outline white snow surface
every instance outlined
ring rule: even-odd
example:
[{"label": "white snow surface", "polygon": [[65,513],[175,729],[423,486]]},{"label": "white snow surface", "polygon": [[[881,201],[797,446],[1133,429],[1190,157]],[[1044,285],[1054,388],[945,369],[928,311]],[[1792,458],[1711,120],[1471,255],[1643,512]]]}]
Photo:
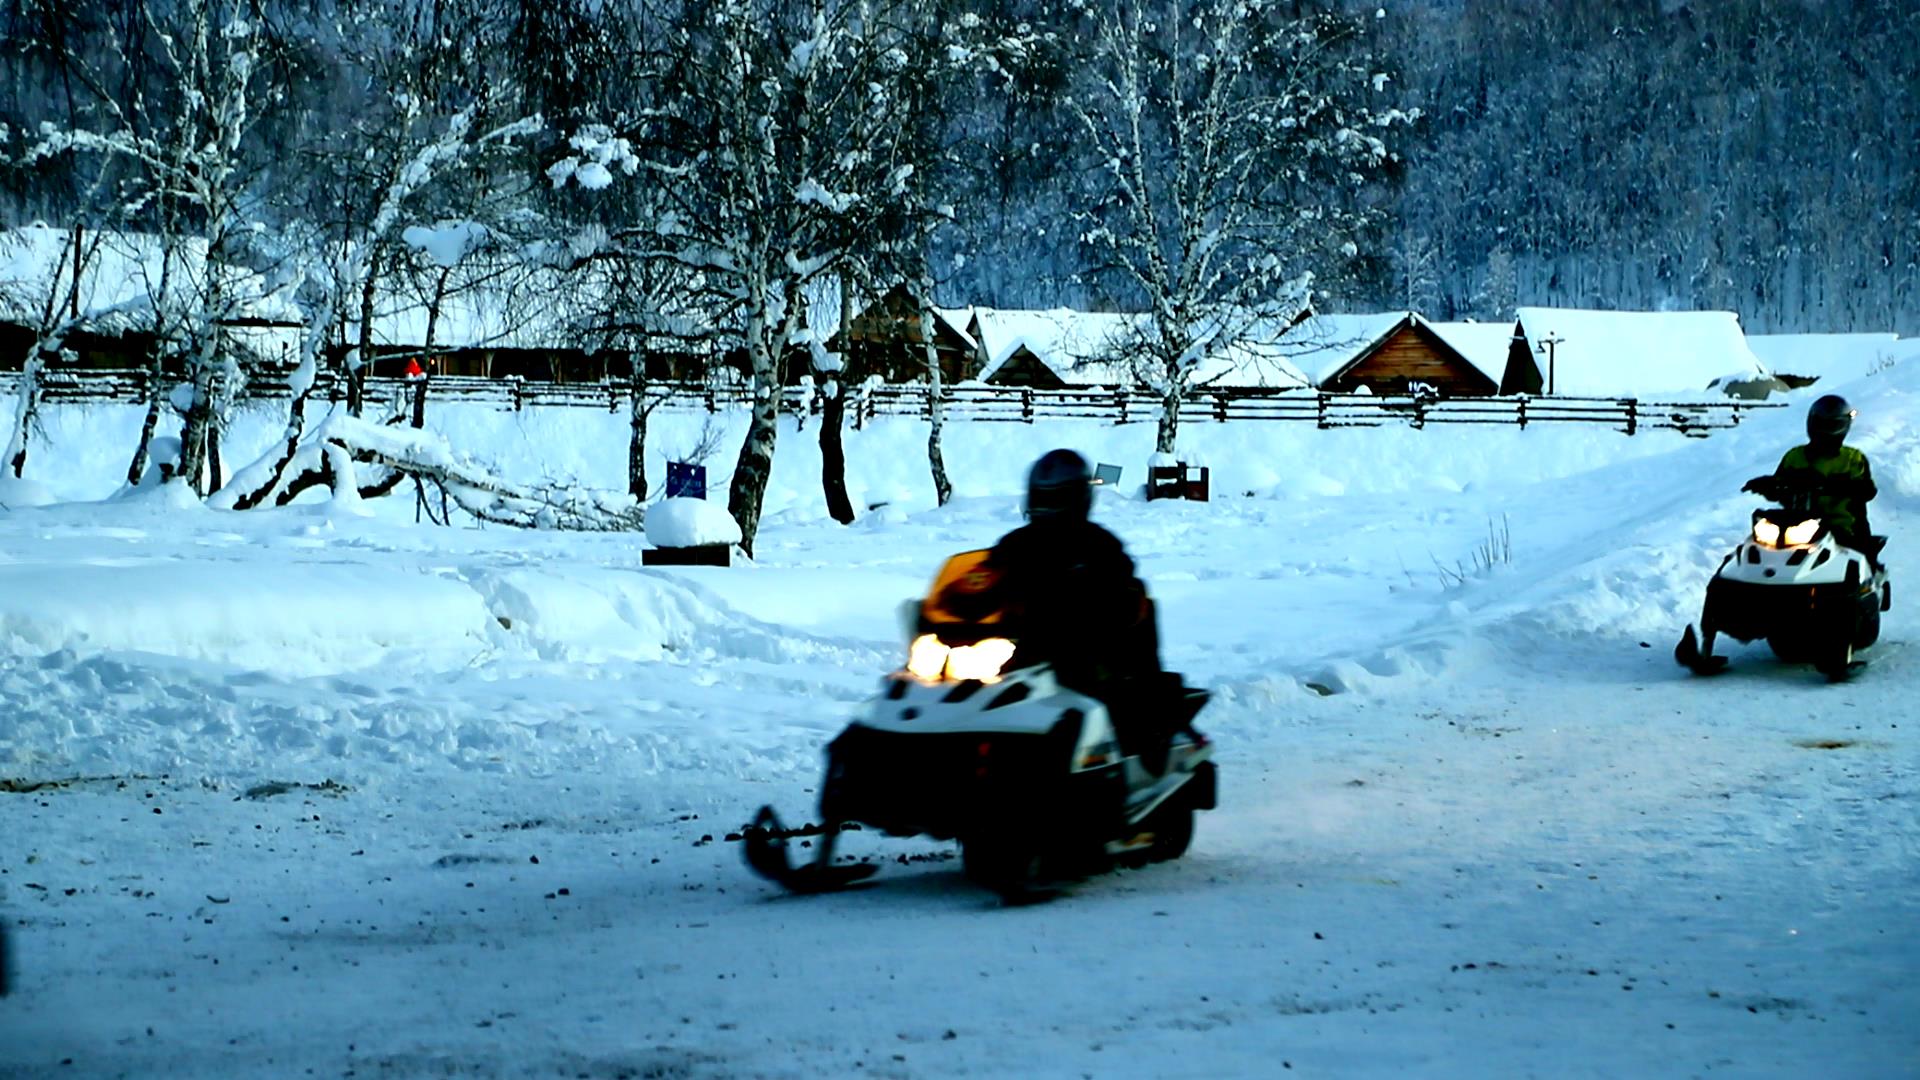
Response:
[{"label": "white snow surface", "polygon": [[700,499],[678,497],[665,499],[647,508],[645,530],[648,541],[657,547],[674,548],[714,545],[731,545],[740,543],[743,535],[738,524],[723,506]]},{"label": "white snow surface", "polygon": [[[847,528],[825,517],[814,428],[784,422],[754,563],[727,568],[642,568],[639,537],[416,525],[412,496],[233,513],[180,502],[175,491],[116,498],[139,409],[51,405],[27,472],[59,504],[0,510],[0,823],[0,910],[14,955],[14,995],[0,1001],[0,1075],[960,1076],[1904,1076],[1920,1057],[1920,724],[1913,617],[1898,586],[1869,670],[1837,687],[1735,644],[1733,673],[1713,681],[1683,676],[1669,649],[1754,504],[1737,489],[1799,438],[1800,408],[1764,411],[1707,440],[1574,427],[1316,430],[1306,423],[1186,424],[1182,441],[1212,464],[1214,503],[1142,501],[1153,424],[946,424],[955,500],[933,507],[922,423],[888,418],[846,435],[850,491],[864,516]],[[983,546],[1017,524],[1025,465],[1056,444],[1128,470],[1094,510],[1125,542],[1159,604],[1166,662],[1215,694],[1200,722],[1218,746],[1222,799],[1181,861],[1085,880],[1052,904],[1008,910],[965,884],[950,844],[851,833],[843,848],[886,862],[873,888],[795,899],[748,875],[729,837],[763,801],[809,822],[825,744],[902,656],[894,610],[954,551]],[[432,430],[511,476],[624,488],[625,418],[583,410],[490,411],[430,409]],[[1891,573],[1911,582],[1920,505],[1920,364],[1837,385],[1858,406],[1854,442],[1873,458]],[[650,430],[662,459],[698,442],[707,416],[661,410]],[[242,461],[278,437],[280,416],[242,413],[226,445]],[[1472,553],[1504,526],[1513,559],[1475,573]],[[713,463],[730,461],[745,425],[731,416]]]},{"label": "white snow surface", "polygon": [[1768,374],[1750,349],[1735,313],[1714,311],[1660,312],[1604,311],[1561,308],[1522,307],[1517,310],[1519,328],[1535,348],[1549,338],[1559,339],[1550,357],[1545,352],[1533,356],[1545,389],[1549,367],[1553,367],[1553,390],[1560,396],[1621,397],[1663,394],[1701,396],[1716,379],[1753,379]]}]

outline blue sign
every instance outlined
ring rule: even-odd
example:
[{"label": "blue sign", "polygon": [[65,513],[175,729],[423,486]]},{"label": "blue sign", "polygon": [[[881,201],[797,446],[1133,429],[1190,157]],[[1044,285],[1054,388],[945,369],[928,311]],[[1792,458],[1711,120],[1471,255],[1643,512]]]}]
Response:
[{"label": "blue sign", "polygon": [[667,466],[666,494],[668,498],[691,498],[704,500],[706,496],[706,470],[703,465],[670,461]]}]

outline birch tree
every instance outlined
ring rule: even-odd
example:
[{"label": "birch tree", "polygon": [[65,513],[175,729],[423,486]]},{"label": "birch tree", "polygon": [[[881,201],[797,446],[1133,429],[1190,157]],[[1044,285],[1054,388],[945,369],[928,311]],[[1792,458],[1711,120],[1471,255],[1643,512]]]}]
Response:
[{"label": "birch tree", "polygon": [[1359,46],[1365,23],[1333,14],[1293,15],[1298,6],[1273,0],[1118,0],[1084,4],[1072,37],[1080,43],[1075,82],[1066,101],[1102,181],[1076,216],[1097,271],[1146,307],[1140,330],[1120,344],[1138,377],[1162,400],[1155,450],[1175,452],[1181,406],[1208,354],[1243,342],[1307,306],[1315,271],[1359,255],[1359,230],[1371,216],[1348,196],[1399,160],[1386,138],[1411,114],[1369,108],[1368,99],[1387,77]]},{"label": "birch tree", "polygon": [[[65,356],[65,339],[94,313],[81,307],[82,284],[100,244],[100,235],[76,225],[66,232],[53,269],[45,282],[0,284],[0,309],[33,310],[35,340],[24,359],[18,386],[16,410],[4,455],[0,457],[0,472],[23,479],[31,441],[38,428],[38,415],[46,366]],[[6,254],[5,246],[0,244],[0,255]],[[35,296],[32,284],[40,285]]]},{"label": "birch tree", "polygon": [[744,550],[752,552],[778,434],[777,411],[790,351],[804,345],[802,295],[813,281],[836,272],[891,207],[907,197],[913,166],[903,153],[906,133],[898,84],[909,58],[903,0],[689,0],[656,8],[666,32],[656,97],[642,124],[644,169],[667,197],[668,209],[652,223],[659,247],[705,282],[751,374],[753,401],[749,425],[729,485],[728,510],[742,528]]},{"label": "birch tree", "polygon": [[[326,346],[336,328],[348,318],[349,304],[360,304],[359,340],[350,357],[368,344],[376,261],[398,244],[411,200],[443,172],[469,165],[478,155],[541,129],[538,117],[513,119],[490,129],[475,128],[482,106],[478,102],[454,113],[433,136],[420,136],[373,202],[374,209],[362,231],[350,238],[314,237],[322,251],[308,251],[307,256],[326,268],[307,289],[305,325],[299,359],[289,381],[292,396],[286,429],[276,452],[242,472],[216,502],[224,507],[244,509],[279,501],[295,478],[289,471],[299,458],[306,421],[305,412]],[[363,362],[356,356],[348,361],[349,387],[363,381]],[[350,397],[349,416],[356,412]]]},{"label": "birch tree", "polygon": [[271,59],[260,9],[248,0],[188,0],[172,9],[141,6],[133,36],[116,40],[119,62],[130,65],[151,52],[168,76],[171,92],[161,100],[139,95],[123,103],[97,71],[80,72],[105,120],[98,128],[42,123],[29,162],[74,153],[94,153],[124,158],[134,170],[120,214],[130,222],[153,222],[161,239],[163,266],[150,299],[157,375],[171,358],[181,366],[185,381],[168,396],[156,382],[130,476],[138,483],[163,397],[182,413],[181,455],[175,475],[203,494],[218,468],[215,450],[219,425],[245,379],[224,327],[243,310],[241,250],[249,225],[243,206],[251,176],[241,151],[244,140],[270,99],[263,74]]}]

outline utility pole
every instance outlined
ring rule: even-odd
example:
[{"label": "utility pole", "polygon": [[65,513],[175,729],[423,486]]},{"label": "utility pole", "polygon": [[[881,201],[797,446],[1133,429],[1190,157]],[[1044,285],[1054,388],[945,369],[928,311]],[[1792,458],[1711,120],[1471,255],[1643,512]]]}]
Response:
[{"label": "utility pole", "polygon": [[1555,347],[1566,340],[1550,331],[1548,336],[1542,339],[1535,348],[1536,353],[1543,352],[1548,356],[1549,366],[1546,393],[1550,396],[1554,394],[1555,372]]}]

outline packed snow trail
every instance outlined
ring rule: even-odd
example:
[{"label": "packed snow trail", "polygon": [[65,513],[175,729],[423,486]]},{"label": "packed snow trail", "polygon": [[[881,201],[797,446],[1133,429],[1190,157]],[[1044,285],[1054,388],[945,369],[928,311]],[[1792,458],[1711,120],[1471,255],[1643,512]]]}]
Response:
[{"label": "packed snow trail", "polygon": [[[87,1074],[273,1075],[294,1069],[535,1076],[559,1068],[590,1075],[1263,1075],[1270,1058],[1308,1072],[1626,1075],[1663,1071],[1897,1076],[1914,1062],[1915,749],[1914,725],[1875,716],[1869,682],[1831,688],[1778,677],[1689,683],[1654,653],[1588,656],[1591,681],[1555,687],[1456,686],[1447,705],[1347,695],[1319,703],[1226,763],[1229,797],[1182,862],[1090,880],[1059,905],[1011,911],[964,883],[946,845],[849,837],[849,847],[894,859],[871,890],[795,900],[746,875],[725,835],[740,817],[655,813],[640,780],[499,781],[422,793],[400,778],[337,794],[298,788],[276,796],[166,782],[103,783],[13,797],[8,832],[36,840],[7,870],[9,904],[25,908],[22,995],[1,1012],[5,1066],[52,1076],[68,1056]],[[1912,684],[1905,655],[1874,674]]]}]

